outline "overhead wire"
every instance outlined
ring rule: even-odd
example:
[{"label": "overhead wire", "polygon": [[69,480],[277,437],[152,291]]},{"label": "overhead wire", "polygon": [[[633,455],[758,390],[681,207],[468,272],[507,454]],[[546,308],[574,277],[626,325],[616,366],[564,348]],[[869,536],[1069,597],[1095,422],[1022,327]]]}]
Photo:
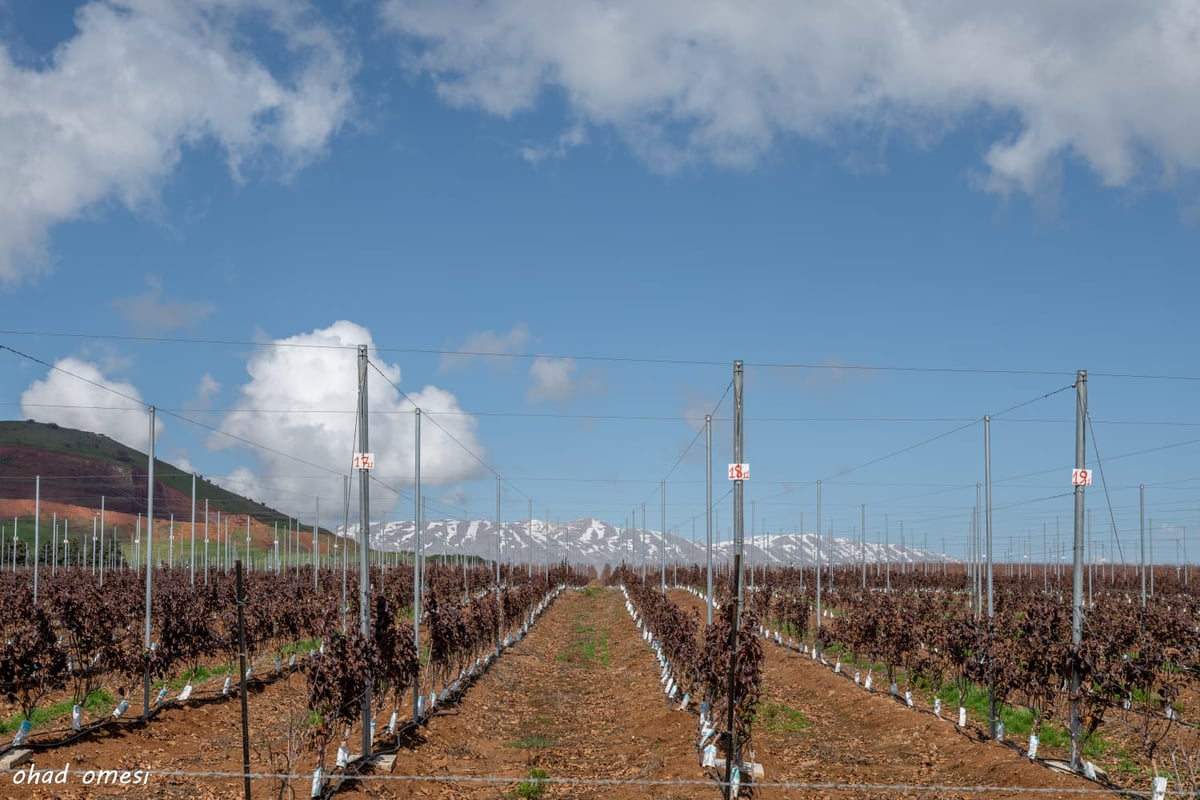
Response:
[{"label": "overhead wire", "polygon": [[[0,335],[179,344],[339,350],[355,350],[357,345],[306,342],[249,340],[111,334],[90,332],[37,331],[10,329],[0,329]],[[558,353],[535,353],[481,350],[455,350],[443,348],[420,348],[389,345],[375,345],[376,352],[406,353],[445,356],[534,359],[539,358],[568,359],[587,361],[695,366],[727,366],[732,362],[720,360]],[[1021,368],[1009,369],[915,365],[880,365],[835,363],[747,361],[744,366],[778,369],[920,373],[959,375],[995,375],[1062,376],[1073,375],[1074,371]],[[1200,375],[1158,374],[1090,371],[1091,376],[1119,379],[1200,382]]]},{"label": "overhead wire", "polygon": [[[428,418],[430,422],[474,460],[486,470],[499,479],[502,484],[507,486],[530,502],[536,502],[531,496],[514,484],[467,446],[452,433],[437,421],[437,413],[421,408],[423,417]],[[408,402],[416,409],[421,407],[373,362],[368,358],[368,362],[383,379]]]},{"label": "overhead wire", "polygon": [[[1124,562],[1123,548],[1121,542],[1104,471],[1103,462],[1099,450],[1094,428],[1089,425],[1092,435],[1092,448],[1096,458],[1097,468],[1099,473],[1112,528],[1112,535],[1117,547],[1122,563]],[[1081,405],[1081,411],[1086,419],[1091,414],[1086,407]],[[1082,403],[1082,398],[1077,402]]]}]

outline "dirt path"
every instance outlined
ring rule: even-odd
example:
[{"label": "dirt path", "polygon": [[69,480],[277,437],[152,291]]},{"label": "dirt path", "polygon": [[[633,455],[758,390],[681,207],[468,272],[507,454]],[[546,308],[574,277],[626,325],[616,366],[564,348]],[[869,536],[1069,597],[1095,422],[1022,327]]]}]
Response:
[{"label": "dirt path", "polygon": [[[870,693],[812,659],[764,641],[765,663],[759,719],[754,731],[755,758],[764,764],[766,781],[825,784],[890,785],[958,787],[1004,787],[1012,791],[958,792],[947,789],[817,789],[762,788],[760,798],[854,798],[858,800],[895,800],[899,798],[965,799],[970,798],[1079,797],[1066,790],[1095,789],[1096,785],[1031,762],[1005,746],[957,730],[950,722],[906,707],[886,695]],[[704,601],[684,590],[671,590],[669,597],[680,606],[704,614]]]},{"label": "dirt path", "polygon": [[[336,794],[335,798],[522,798],[716,798],[720,792],[713,786],[637,786],[568,784],[521,787],[534,768],[544,770],[551,779],[705,781],[692,745],[698,718],[669,705],[659,688],[657,664],[626,611],[620,590],[596,588],[564,592],[535,624],[526,637],[508,650],[466,692],[460,704],[440,708],[398,752],[393,770]],[[148,726],[130,725],[34,754],[33,763],[38,771],[64,774],[63,783],[31,785],[14,774],[0,776],[0,798],[51,798],[67,800],[96,797],[166,798],[172,800],[242,798],[240,701],[230,697],[222,701],[165,708]],[[304,718],[305,681],[297,674],[249,693],[251,768],[255,773],[286,772],[287,718]],[[151,775],[145,783],[101,786],[86,782],[89,770],[147,770],[223,773],[227,775]],[[407,781],[401,775],[503,777],[503,782]],[[253,798],[278,797],[282,782],[272,777],[252,780]],[[309,775],[315,766],[315,755],[303,751],[290,763],[293,774]],[[294,797],[308,798],[310,780],[306,777],[291,780]]]},{"label": "dirt path", "polygon": [[[456,783],[395,787],[395,794],[378,796],[457,798],[522,797],[517,780],[528,778],[532,769],[544,769],[550,778],[670,781],[705,780],[692,745],[698,718],[668,704],[659,688],[657,663],[625,610],[623,595],[616,589],[591,588],[582,592],[564,592],[527,638],[505,654],[467,694],[460,708],[436,715],[422,731],[422,741],[413,749],[400,751],[393,774],[439,774],[512,777],[515,783],[483,785]],[[601,786],[545,785],[542,798],[719,798],[715,786]]]}]

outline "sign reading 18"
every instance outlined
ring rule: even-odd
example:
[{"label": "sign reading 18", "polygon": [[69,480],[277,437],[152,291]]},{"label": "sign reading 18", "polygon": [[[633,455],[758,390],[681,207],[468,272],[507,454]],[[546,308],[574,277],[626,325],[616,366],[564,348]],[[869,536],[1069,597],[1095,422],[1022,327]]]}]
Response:
[{"label": "sign reading 18", "polygon": [[728,480],[748,480],[750,477],[750,467],[748,463],[734,463],[728,465]]}]

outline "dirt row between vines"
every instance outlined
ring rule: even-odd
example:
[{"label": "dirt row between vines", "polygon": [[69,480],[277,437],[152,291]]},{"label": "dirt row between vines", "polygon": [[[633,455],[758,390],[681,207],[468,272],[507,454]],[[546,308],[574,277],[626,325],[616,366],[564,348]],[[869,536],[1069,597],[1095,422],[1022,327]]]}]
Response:
[{"label": "dirt row between vines", "polygon": [[[398,747],[377,739],[376,750],[395,750],[395,765],[355,784],[344,784],[335,798],[513,798],[719,798],[716,785],[669,785],[676,781],[705,781],[693,745],[698,718],[667,703],[658,682],[658,666],[627,612],[619,590],[597,588],[563,592],[524,638],[509,649],[466,691],[460,703],[444,705]],[[130,725],[34,754],[33,765],[37,770],[67,770],[63,784],[35,786],[17,784],[14,774],[0,775],[0,798],[52,798],[129,797],[204,800],[242,797],[240,701],[232,696],[224,701],[168,707],[147,725]],[[284,772],[289,720],[304,717],[304,676],[297,674],[248,694],[252,772]],[[307,797],[316,756],[306,751],[292,760],[289,793],[279,795],[284,783],[275,777],[252,780],[252,797]],[[98,787],[83,783],[88,770],[156,770],[144,785]],[[537,771],[569,783],[521,786]],[[350,750],[357,750],[357,732],[350,736]],[[664,782],[660,784],[624,784],[620,781]],[[381,726],[389,713],[379,713]]]},{"label": "dirt row between vines", "polygon": [[[1079,789],[1097,789],[1096,784],[1034,764],[1003,744],[981,740],[975,732],[957,729],[951,722],[908,708],[886,695],[870,693],[803,654],[763,641],[764,661],[759,722],[753,732],[755,759],[764,765],[766,782],[806,784],[855,784],[861,786],[892,786],[897,788],[862,789],[760,787],[757,798],[891,800],[902,798],[938,798],[944,800],[1080,797]],[[705,602],[684,589],[670,590],[668,597],[682,608],[698,613],[703,627]],[[955,790],[951,787],[992,787],[983,791]]]}]

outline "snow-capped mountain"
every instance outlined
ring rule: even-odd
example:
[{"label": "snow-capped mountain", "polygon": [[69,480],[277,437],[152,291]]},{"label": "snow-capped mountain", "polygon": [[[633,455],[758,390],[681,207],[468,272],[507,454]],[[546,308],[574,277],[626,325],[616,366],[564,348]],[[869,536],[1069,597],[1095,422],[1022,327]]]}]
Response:
[{"label": "snow-capped mountain", "polygon": [[[495,560],[499,544],[501,558],[512,563],[540,563],[566,561],[599,567],[622,563],[660,565],[664,550],[666,563],[703,563],[706,559],[704,535],[699,533],[697,541],[652,530],[621,528],[593,518],[561,523],[533,520],[502,523],[498,537],[494,520],[426,520],[422,529],[421,550],[426,556],[463,554]],[[819,548],[823,564],[857,564],[864,556],[864,546],[856,540],[800,533],[746,537],[743,557],[746,563],[813,567]],[[413,552],[416,544],[412,520],[370,524],[371,548],[383,551]],[[866,562],[912,563],[954,561],[939,553],[868,542],[865,546]],[[713,561],[724,564],[732,559],[733,541],[714,542]],[[358,525],[350,525],[349,536],[359,536]],[[347,533],[340,529],[335,532],[341,537]]]}]

